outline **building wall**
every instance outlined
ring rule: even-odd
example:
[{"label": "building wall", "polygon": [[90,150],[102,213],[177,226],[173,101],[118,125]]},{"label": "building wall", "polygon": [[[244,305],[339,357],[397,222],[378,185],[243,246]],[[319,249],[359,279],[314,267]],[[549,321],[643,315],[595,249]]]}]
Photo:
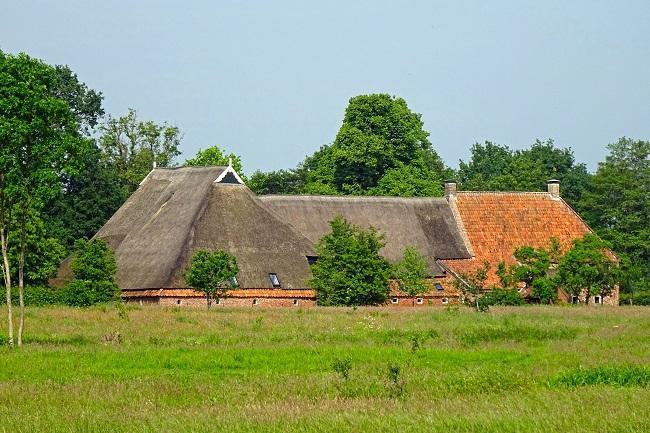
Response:
[{"label": "building wall", "polygon": [[[212,303],[212,308],[225,307],[310,307],[315,305],[315,300],[311,299],[297,298],[236,298],[231,297],[220,299],[218,305],[214,300]],[[207,304],[205,298],[193,297],[160,297],[159,304],[165,306],[180,306],[199,307],[206,308]]]}]

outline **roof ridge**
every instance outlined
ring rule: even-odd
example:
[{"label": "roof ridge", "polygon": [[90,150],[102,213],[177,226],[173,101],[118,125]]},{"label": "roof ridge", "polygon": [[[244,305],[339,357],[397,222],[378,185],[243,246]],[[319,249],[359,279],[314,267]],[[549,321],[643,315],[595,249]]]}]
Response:
[{"label": "roof ridge", "polygon": [[335,195],[316,195],[302,194],[298,195],[284,194],[263,194],[256,197],[263,199],[272,198],[299,199],[312,199],[316,200],[319,199],[335,201],[437,201],[442,202],[447,200],[443,197],[410,197],[388,196],[363,196],[345,195],[341,196]]},{"label": "roof ridge", "polygon": [[457,191],[456,194],[470,195],[474,194],[475,195],[483,194],[506,195],[546,195],[551,196],[547,191]]}]

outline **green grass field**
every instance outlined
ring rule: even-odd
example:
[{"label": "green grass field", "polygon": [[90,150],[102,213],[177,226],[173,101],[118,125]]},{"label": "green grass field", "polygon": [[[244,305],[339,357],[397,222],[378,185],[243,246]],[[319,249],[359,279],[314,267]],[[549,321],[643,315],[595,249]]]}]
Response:
[{"label": "green grass field", "polygon": [[[319,432],[650,432],[650,308],[635,307],[607,308],[537,307],[495,308],[484,314],[465,309],[252,309],[177,310],[154,307],[128,309],[128,318],[120,317],[115,306],[86,309],[57,307],[28,309],[26,345],[19,349],[0,348],[0,432],[206,432],[210,431]],[[349,379],[333,369],[333,364],[344,365],[349,361]],[[0,323],[5,334],[6,317]]]}]

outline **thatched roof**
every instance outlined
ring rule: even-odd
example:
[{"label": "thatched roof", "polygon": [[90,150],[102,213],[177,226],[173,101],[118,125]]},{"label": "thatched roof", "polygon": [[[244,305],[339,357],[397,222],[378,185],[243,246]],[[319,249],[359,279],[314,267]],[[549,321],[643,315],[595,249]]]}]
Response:
[{"label": "thatched roof", "polygon": [[216,179],[227,179],[222,176],[227,167],[185,167],[174,169],[155,169],[150,173],[137,190],[94,237],[106,240],[115,253],[118,267],[117,280],[120,288],[176,288],[187,287],[182,276],[188,265],[194,251],[198,249],[225,249],[236,256],[240,270],[238,280],[241,287],[256,288],[272,288],[268,273],[277,273],[283,288],[306,287],[306,280],[311,276],[306,256],[314,254],[311,242],[263,207],[247,187],[237,183],[215,183]]},{"label": "thatched roof", "polygon": [[436,263],[436,259],[461,259],[471,257],[459,231],[458,226],[447,200],[443,198],[352,197],[312,196],[271,196],[260,196],[259,200],[282,217],[282,221],[287,221],[301,233],[315,243],[324,235],[330,232],[329,222],[339,215],[356,225],[365,228],[372,226],[385,235],[386,245],[381,253],[389,260],[395,262],[401,258],[404,248],[411,246],[416,247],[428,260],[432,274],[438,275],[443,273],[442,268]]}]

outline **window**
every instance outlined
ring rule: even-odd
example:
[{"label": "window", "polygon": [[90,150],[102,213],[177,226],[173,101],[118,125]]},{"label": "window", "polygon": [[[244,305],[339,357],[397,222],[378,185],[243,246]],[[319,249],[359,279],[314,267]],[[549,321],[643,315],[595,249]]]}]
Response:
[{"label": "window", "polygon": [[436,290],[440,291],[444,290],[444,287],[439,283],[435,283],[434,288],[435,286]]},{"label": "window", "polygon": [[392,299],[391,297],[391,303],[394,304],[398,304],[399,301],[397,297],[393,297]]},{"label": "window", "polygon": [[221,303],[221,299],[219,298],[218,297],[215,301],[216,305],[220,305]]},{"label": "window", "polygon": [[597,295],[598,296],[594,296],[594,304],[601,304],[601,296]]},{"label": "window", "polygon": [[448,298],[442,298],[442,304],[448,304]]},{"label": "window", "polygon": [[579,299],[578,296],[574,295],[572,295],[571,298],[571,304],[577,304],[579,303]]},{"label": "window", "polygon": [[276,273],[269,273],[269,278],[273,287],[276,288],[282,287],[281,286],[280,282]]},{"label": "window", "polygon": [[296,306],[299,304],[299,300],[297,299],[293,299],[293,305]]},{"label": "window", "polygon": [[230,278],[230,284],[234,287],[239,287],[239,284],[236,276],[234,276]]},{"label": "window", "polygon": [[176,301],[177,305],[181,305],[181,300],[179,299]]},{"label": "window", "polygon": [[416,301],[416,303],[421,305],[422,303],[423,305],[423,298],[417,298]]},{"label": "window", "polygon": [[252,302],[252,305],[258,305],[258,299],[256,298],[254,298]]}]

